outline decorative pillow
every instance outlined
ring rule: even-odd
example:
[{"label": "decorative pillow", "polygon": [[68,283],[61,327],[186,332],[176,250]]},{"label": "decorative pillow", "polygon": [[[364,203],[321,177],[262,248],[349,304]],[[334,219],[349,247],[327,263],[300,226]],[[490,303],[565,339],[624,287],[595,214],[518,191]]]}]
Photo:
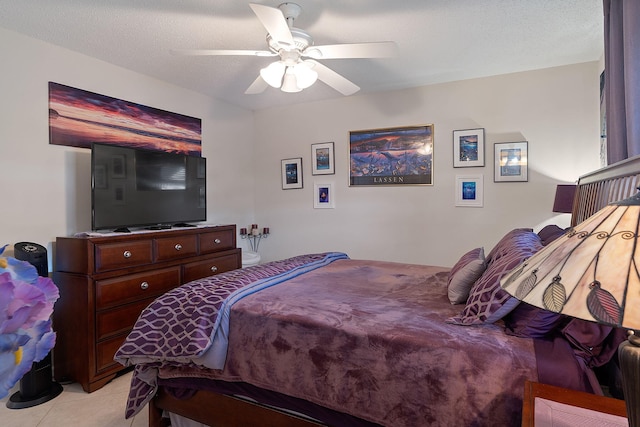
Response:
[{"label": "decorative pillow", "polygon": [[501,288],[500,281],[502,277],[542,248],[539,236],[531,231],[522,231],[510,232],[499,242],[500,248],[492,250],[494,257],[490,260],[486,270],[473,286],[465,307],[460,315],[450,318],[447,322],[465,325],[471,325],[485,323],[492,323],[502,318],[516,307],[520,303],[517,299],[511,296]]},{"label": "decorative pillow", "polygon": [[517,228],[512,230],[505,234],[502,238],[492,249],[487,255],[486,258],[487,264],[494,260],[507,253],[513,240],[517,238],[522,235],[528,236],[534,231],[530,228]]},{"label": "decorative pillow", "polygon": [[450,271],[447,287],[449,300],[453,304],[458,304],[465,303],[469,295],[470,290],[473,285],[486,269],[486,265],[483,248],[476,248],[463,255]]},{"label": "decorative pillow", "polygon": [[541,229],[538,234],[542,242],[543,246],[546,246],[553,241],[564,234],[565,230],[556,225],[548,225]]},{"label": "decorative pillow", "polygon": [[567,318],[563,315],[545,310],[526,303],[522,302],[511,312],[504,317],[505,327],[505,332],[510,335],[528,338],[541,338],[546,336],[551,332],[557,329]]}]

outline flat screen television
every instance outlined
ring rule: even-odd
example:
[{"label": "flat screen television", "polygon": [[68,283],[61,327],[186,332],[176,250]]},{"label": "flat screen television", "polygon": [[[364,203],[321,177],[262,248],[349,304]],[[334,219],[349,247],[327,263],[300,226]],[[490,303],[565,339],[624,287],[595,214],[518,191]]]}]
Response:
[{"label": "flat screen television", "polygon": [[118,146],[107,144],[93,143],[91,155],[92,230],[108,230],[125,232],[134,227],[144,227],[155,229],[191,226],[193,222],[205,221],[207,216],[206,197],[206,159],[202,157]]}]

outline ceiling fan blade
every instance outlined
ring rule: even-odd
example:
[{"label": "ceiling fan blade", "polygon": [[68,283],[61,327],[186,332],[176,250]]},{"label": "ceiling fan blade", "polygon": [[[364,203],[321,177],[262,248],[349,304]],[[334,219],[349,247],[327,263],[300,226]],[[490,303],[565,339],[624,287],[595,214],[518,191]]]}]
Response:
[{"label": "ceiling fan blade", "polygon": [[388,42],[355,43],[351,44],[341,44],[318,46],[311,46],[304,51],[302,55],[317,59],[359,58],[380,58],[397,56],[398,50],[398,45],[394,42],[386,41]]},{"label": "ceiling fan blade", "polygon": [[250,3],[250,6],[256,15],[273,39],[286,47],[291,47],[295,46],[292,34],[285,18],[281,10],[276,8],[258,4]]},{"label": "ceiling fan blade", "polygon": [[258,94],[263,92],[268,86],[268,85],[260,75],[258,75],[258,76],[245,92],[245,94]]},{"label": "ceiling fan blade", "polygon": [[230,56],[234,55],[251,56],[277,56],[277,54],[270,51],[260,50],[231,50],[209,49],[186,49],[182,50],[171,50],[172,54],[180,55],[195,56]]},{"label": "ceiling fan blade", "polygon": [[310,60],[306,60],[305,62],[314,64],[312,69],[318,73],[318,79],[322,81],[334,89],[346,96],[348,96],[360,90],[359,86],[356,85],[347,79],[331,69],[316,61]]}]

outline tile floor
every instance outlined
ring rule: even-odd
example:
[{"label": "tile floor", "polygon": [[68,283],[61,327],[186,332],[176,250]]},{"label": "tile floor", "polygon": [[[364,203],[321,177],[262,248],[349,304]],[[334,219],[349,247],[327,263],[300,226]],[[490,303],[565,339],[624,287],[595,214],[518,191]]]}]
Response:
[{"label": "tile floor", "polygon": [[92,393],[85,393],[79,384],[75,383],[63,386],[64,391],[58,396],[50,401],[30,408],[16,409],[8,409],[5,404],[9,398],[19,387],[15,388],[8,396],[0,400],[0,427],[64,427],[68,426],[89,427],[146,427],[148,423],[148,414],[145,407],[134,419],[125,420],[124,412],[131,376],[131,372],[116,378],[102,388]]}]

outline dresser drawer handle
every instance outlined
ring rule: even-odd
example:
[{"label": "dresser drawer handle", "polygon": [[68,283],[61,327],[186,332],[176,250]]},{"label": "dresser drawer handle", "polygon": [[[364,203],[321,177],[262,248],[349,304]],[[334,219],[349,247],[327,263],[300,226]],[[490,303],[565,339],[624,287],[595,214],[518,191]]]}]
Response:
[{"label": "dresser drawer handle", "polygon": [[148,282],[145,281],[141,283],[140,288],[143,290],[145,290],[149,288],[149,286]]},{"label": "dresser drawer handle", "polygon": [[215,273],[218,269],[216,266],[213,266],[210,268],[211,272]]},{"label": "dresser drawer handle", "polygon": [[217,238],[214,240],[215,245],[216,244],[220,244],[221,242],[221,240]]},{"label": "dresser drawer handle", "polygon": [[128,258],[127,259],[131,257],[132,255],[131,251],[127,250],[123,253],[124,258]]},{"label": "dresser drawer handle", "polygon": [[173,247],[178,251],[180,251],[182,249],[182,245],[178,243],[179,244],[177,244]]}]

